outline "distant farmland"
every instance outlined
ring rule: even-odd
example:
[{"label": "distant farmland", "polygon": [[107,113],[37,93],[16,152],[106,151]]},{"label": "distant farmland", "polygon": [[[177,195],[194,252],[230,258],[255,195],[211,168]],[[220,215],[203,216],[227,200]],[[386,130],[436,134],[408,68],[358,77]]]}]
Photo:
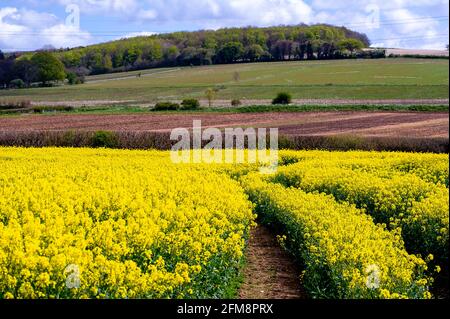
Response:
[{"label": "distant farmland", "polygon": [[449,60],[403,59],[381,59],[379,60],[354,60],[291,62],[222,65],[213,66],[155,69],[138,72],[122,73],[88,77],[87,83],[82,85],[18,90],[0,90],[0,99],[25,99],[37,102],[41,101],[104,101],[105,105],[109,101],[133,103],[152,103],[159,100],[177,100],[189,97],[204,99],[204,93],[207,88],[214,88],[218,90],[216,98],[222,100],[240,99],[245,100],[268,100],[281,91],[289,91],[295,99],[448,99],[449,77],[448,78]]}]

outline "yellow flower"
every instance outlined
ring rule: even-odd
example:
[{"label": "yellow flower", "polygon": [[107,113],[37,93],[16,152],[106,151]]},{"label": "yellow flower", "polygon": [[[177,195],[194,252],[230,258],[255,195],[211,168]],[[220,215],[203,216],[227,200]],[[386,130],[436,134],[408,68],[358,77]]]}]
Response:
[{"label": "yellow flower", "polygon": [[202,269],[217,269],[219,274],[229,275],[229,267],[237,267],[243,254],[244,242],[255,219],[250,202],[240,185],[228,175],[229,171],[238,169],[230,165],[176,165],[170,162],[170,152],[78,149],[40,149],[0,148],[0,270],[0,296],[7,298],[135,298],[172,298],[181,296],[206,297],[201,281],[210,276],[219,276]]},{"label": "yellow flower", "polygon": [[[423,274],[429,266],[439,265],[448,253],[449,228],[448,189],[448,155],[368,152],[281,151],[278,173],[260,176],[258,164],[173,164],[169,152],[94,149],[34,148],[0,148],[0,297],[9,298],[200,298],[220,295],[239,268],[251,227],[255,226],[256,214],[281,226],[280,239],[306,265],[301,279],[312,296],[349,298],[431,298],[427,290],[434,280]],[[218,283],[213,287],[203,287],[208,281]]]}]

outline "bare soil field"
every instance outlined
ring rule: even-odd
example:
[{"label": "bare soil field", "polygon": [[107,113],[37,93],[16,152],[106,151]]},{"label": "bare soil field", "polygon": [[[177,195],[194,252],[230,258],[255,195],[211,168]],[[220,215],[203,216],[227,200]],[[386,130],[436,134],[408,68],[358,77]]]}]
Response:
[{"label": "bare soil field", "polygon": [[355,135],[361,136],[437,138],[449,136],[449,114],[444,112],[440,113],[396,112],[315,112],[303,113],[279,112],[273,113],[212,114],[208,113],[176,114],[137,114],[115,115],[43,115],[24,115],[16,117],[0,117],[0,131],[6,132],[21,131],[25,132],[40,131],[57,131],[74,130],[85,131],[106,130],[122,132],[168,132],[177,127],[191,128],[194,120],[202,120],[202,128],[215,127],[219,128],[234,127],[256,127],[279,128],[280,134],[306,136]]},{"label": "bare soil field", "polygon": [[410,49],[386,49],[386,55],[390,56],[390,54],[402,56],[407,55],[414,55],[433,56],[440,56],[442,57],[449,56],[449,51],[445,50],[430,50]]}]

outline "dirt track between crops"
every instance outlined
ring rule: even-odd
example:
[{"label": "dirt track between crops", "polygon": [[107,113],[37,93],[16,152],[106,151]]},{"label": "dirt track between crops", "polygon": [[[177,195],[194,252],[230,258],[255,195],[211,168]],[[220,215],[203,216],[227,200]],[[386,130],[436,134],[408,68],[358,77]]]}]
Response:
[{"label": "dirt track between crops", "polygon": [[202,128],[215,127],[219,128],[234,127],[255,127],[278,128],[281,134],[310,136],[347,135],[397,137],[449,137],[449,114],[444,112],[440,113],[400,112],[311,112],[303,113],[245,113],[239,114],[217,113],[191,114],[152,114],[144,113],[120,115],[24,115],[17,117],[0,117],[0,131],[54,131],[71,130],[92,131],[99,130],[149,132],[168,132],[177,127],[191,128],[194,120],[202,120]]},{"label": "dirt track between crops", "polygon": [[307,299],[306,293],[301,285],[300,278],[300,271],[286,251],[281,248],[274,234],[264,226],[259,226],[253,230],[249,242],[246,254],[246,266],[243,273],[244,279],[243,283],[240,288],[239,295],[240,299]]}]

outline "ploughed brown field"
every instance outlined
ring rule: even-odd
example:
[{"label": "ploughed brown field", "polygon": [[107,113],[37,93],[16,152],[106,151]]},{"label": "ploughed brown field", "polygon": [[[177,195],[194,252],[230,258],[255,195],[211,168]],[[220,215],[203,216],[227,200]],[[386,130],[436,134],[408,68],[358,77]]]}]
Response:
[{"label": "ploughed brown field", "polygon": [[0,117],[0,131],[56,131],[69,130],[92,131],[99,130],[145,132],[168,132],[177,127],[191,128],[194,120],[202,120],[202,128],[215,127],[219,128],[234,127],[254,127],[279,128],[280,134],[310,136],[349,135],[389,137],[415,137],[428,138],[449,137],[449,113],[387,112],[313,112],[309,113],[277,113],[205,114],[137,114],[115,115],[25,115],[18,117]]}]

